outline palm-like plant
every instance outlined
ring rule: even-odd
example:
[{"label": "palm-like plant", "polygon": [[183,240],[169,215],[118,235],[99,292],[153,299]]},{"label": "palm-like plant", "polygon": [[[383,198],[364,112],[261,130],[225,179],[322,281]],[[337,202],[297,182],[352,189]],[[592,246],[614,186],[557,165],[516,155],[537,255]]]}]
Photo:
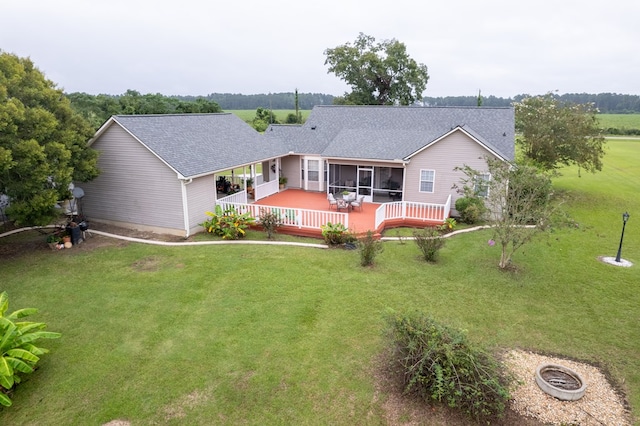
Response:
[{"label": "palm-like plant", "polygon": [[9,407],[12,403],[7,393],[13,386],[21,381],[19,373],[32,374],[41,354],[48,353],[47,349],[37,347],[32,343],[42,338],[59,338],[62,334],[54,332],[43,331],[46,327],[46,323],[40,323],[15,320],[37,313],[37,308],[27,308],[18,310],[6,315],[9,304],[7,292],[1,292],[0,298],[0,404]]}]

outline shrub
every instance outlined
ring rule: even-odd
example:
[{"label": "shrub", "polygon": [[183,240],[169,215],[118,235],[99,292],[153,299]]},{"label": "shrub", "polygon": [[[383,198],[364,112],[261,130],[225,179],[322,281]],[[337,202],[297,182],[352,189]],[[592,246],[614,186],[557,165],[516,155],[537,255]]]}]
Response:
[{"label": "shrub", "polygon": [[277,228],[282,225],[283,221],[279,211],[276,212],[262,208],[260,210],[260,215],[259,219],[260,223],[267,234],[267,239],[271,240],[276,232]]},{"label": "shrub", "polygon": [[466,196],[456,200],[455,207],[458,212],[460,216],[461,221],[465,223],[472,224],[477,223],[482,217],[485,212],[485,208],[484,203],[482,199],[478,197],[472,197]]},{"label": "shrub", "polygon": [[33,372],[39,359],[39,355],[47,353],[47,349],[36,347],[33,342],[42,338],[60,338],[60,333],[43,331],[46,325],[42,323],[15,321],[20,318],[36,313],[38,309],[30,308],[21,309],[5,315],[9,305],[9,300],[6,292],[1,292],[0,297],[0,404],[9,407],[12,403],[7,393],[14,385],[22,382],[19,373],[29,374]]},{"label": "shrub", "polygon": [[372,265],[377,254],[383,251],[383,245],[382,241],[374,238],[372,231],[367,231],[367,234],[359,240],[358,245],[360,256],[361,266],[367,266]]},{"label": "shrub", "polygon": [[446,326],[421,313],[403,316],[395,314],[388,318],[389,336],[393,352],[393,363],[400,366],[404,375],[405,392],[415,392],[426,400],[434,400],[462,410],[477,420],[502,414],[509,398],[507,377],[499,374],[500,366],[495,357],[473,346],[467,339],[463,332]]},{"label": "shrub", "polygon": [[329,221],[326,225],[322,225],[322,235],[326,243],[333,246],[338,245],[345,244],[343,243],[354,241],[354,238],[348,230],[343,224],[339,223],[333,224]]},{"label": "shrub", "polygon": [[245,230],[256,221],[249,213],[239,214],[233,206],[229,207],[223,210],[221,206],[216,205],[215,212],[205,212],[211,219],[200,224],[208,232],[220,236],[224,239],[231,239],[235,240],[245,236]]},{"label": "shrub", "polygon": [[445,241],[436,229],[432,228],[425,228],[427,229],[414,231],[414,239],[425,260],[429,262],[435,262],[437,258],[438,252],[444,245]]},{"label": "shrub", "polygon": [[444,223],[439,227],[439,230],[445,233],[451,232],[451,231],[455,230],[457,223],[455,219],[451,217],[445,219]]}]

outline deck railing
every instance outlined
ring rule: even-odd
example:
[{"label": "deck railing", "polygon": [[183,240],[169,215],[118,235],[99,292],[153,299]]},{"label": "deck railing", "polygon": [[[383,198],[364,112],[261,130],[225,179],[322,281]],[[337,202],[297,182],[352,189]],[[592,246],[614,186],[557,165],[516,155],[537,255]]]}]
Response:
[{"label": "deck railing", "polygon": [[[348,228],[349,215],[345,213],[288,207],[251,204],[247,203],[247,196],[246,191],[242,191],[217,200],[216,204],[220,205],[222,209],[232,208],[241,213],[249,213],[252,217],[259,218],[262,213],[262,209],[278,214],[282,220],[282,225],[300,228],[317,229],[329,222],[334,224],[339,223]],[[443,204],[424,203],[404,201],[384,203],[375,211],[375,230],[379,228],[386,220],[401,219],[407,219],[442,222],[449,216],[451,203],[451,195],[449,195],[447,201]]]},{"label": "deck railing", "polygon": [[279,184],[278,180],[274,180],[257,185],[254,189],[255,199],[256,201],[271,195],[278,193],[279,189]]},{"label": "deck railing", "polygon": [[428,221],[443,221],[449,216],[451,201],[450,193],[445,204],[421,203],[417,202],[405,201],[392,202],[383,204],[376,210],[375,219],[375,229],[378,229],[386,220],[399,219],[410,219]]},{"label": "deck railing", "polygon": [[269,211],[280,216],[282,222],[282,226],[288,226],[300,228],[317,229],[318,231],[321,227],[329,222],[334,224],[339,223],[343,224],[348,229],[348,214],[344,213],[327,211],[313,210],[290,207],[273,206],[243,203],[225,201],[225,199],[219,199],[216,204],[221,206],[224,211],[229,208],[233,208],[240,213],[248,213],[258,220],[263,210]]}]

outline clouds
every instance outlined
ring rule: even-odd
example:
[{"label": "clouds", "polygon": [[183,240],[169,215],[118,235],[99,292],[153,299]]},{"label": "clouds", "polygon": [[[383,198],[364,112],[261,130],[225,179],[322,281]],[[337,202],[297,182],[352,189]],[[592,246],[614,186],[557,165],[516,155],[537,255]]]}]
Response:
[{"label": "clouds", "polygon": [[324,50],[354,40],[360,31],[379,40],[395,38],[405,44],[411,57],[429,67],[430,79],[425,96],[436,96],[482,94],[509,97],[520,93],[571,92],[612,92],[640,94],[640,61],[636,52],[640,29],[633,19],[640,15],[640,7],[631,1],[616,0],[590,5],[583,2],[542,0],[527,4],[503,0],[440,2],[327,0],[323,2],[303,2],[286,0],[227,2],[198,0],[164,1],[135,0],[102,2],[32,0],[0,5],[0,48],[32,59],[48,77],[69,92],[77,91],[118,94],[130,89],[148,93],[205,95],[212,92],[259,93],[288,91],[317,92],[339,95],[349,88],[336,77],[326,72]]}]

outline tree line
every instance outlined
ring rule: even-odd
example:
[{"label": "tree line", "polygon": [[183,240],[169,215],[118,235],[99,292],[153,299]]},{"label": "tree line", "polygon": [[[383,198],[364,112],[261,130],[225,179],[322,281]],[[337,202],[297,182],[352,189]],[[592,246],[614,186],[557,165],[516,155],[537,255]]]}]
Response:
[{"label": "tree line", "polygon": [[[584,104],[593,104],[600,113],[622,114],[633,113],[640,113],[640,95],[634,95],[611,93],[587,94],[589,93],[567,93],[562,95],[552,94],[554,98],[563,103]],[[478,106],[478,96],[449,96],[447,97],[424,97],[423,102],[425,106]],[[506,98],[491,96],[485,97],[481,97],[482,106],[495,107],[507,107],[533,96],[526,94],[520,94],[510,98]]]}]

